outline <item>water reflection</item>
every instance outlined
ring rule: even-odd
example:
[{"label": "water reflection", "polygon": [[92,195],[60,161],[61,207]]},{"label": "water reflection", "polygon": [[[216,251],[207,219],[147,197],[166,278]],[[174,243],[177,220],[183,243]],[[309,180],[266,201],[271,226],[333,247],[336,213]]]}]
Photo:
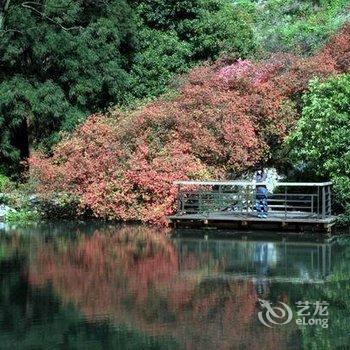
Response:
[{"label": "water reflection", "polygon": [[184,271],[182,261],[187,259],[189,255],[195,255],[199,263],[199,269],[207,272],[207,277],[215,275],[218,277],[240,280],[246,279],[254,281],[272,281],[300,283],[306,282],[311,283],[320,283],[330,280],[332,271],[332,246],[336,243],[316,243],[308,242],[298,243],[285,241],[281,242],[244,241],[240,240],[203,240],[182,238],[175,240],[179,250],[180,262],[180,271],[190,273],[190,272],[197,273],[197,270],[189,271]]},{"label": "water reflection", "polygon": [[[108,226],[95,223],[71,223],[22,228],[4,229],[0,236],[1,265],[0,314],[0,348],[41,348],[146,349],[294,349],[309,348],[315,341],[319,349],[330,349],[349,344],[348,319],[350,313],[349,274],[350,243],[346,239],[335,243],[308,243],[238,240],[199,239],[182,237],[171,238],[165,231],[137,226]],[[274,301],[281,300],[291,305],[298,300],[327,300],[330,304],[330,328],[326,330],[300,327],[293,323],[272,330],[262,325],[257,320],[258,297]]]}]

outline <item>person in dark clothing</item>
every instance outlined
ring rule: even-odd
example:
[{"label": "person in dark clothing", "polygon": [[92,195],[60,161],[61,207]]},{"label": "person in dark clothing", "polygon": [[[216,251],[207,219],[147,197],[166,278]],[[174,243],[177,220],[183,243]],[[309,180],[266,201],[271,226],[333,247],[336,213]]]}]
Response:
[{"label": "person in dark clothing", "polygon": [[267,178],[267,174],[265,173],[263,169],[256,171],[255,178],[255,180],[257,184],[256,187],[256,202],[255,207],[258,213],[258,217],[263,218],[267,218],[268,208],[267,201],[268,191],[265,184],[258,185],[260,184],[258,183],[263,183],[265,182]]}]

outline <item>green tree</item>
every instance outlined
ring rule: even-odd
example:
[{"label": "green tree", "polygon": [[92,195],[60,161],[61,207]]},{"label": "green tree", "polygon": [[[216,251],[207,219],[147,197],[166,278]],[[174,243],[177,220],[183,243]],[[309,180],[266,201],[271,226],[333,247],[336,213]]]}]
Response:
[{"label": "green tree", "polygon": [[180,41],[175,31],[170,30],[166,32],[159,30],[152,29],[142,26],[139,32],[139,48],[135,55],[131,72],[132,83],[130,91],[130,98],[129,102],[131,103],[135,97],[141,99],[144,97],[152,97],[160,95],[164,92],[175,73],[179,74],[186,72],[189,66],[189,59],[191,51],[191,47],[188,43]]},{"label": "green tree", "polygon": [[5,0],[0,6],[0,140],[0,163],[15,164],[20,159],[28,156],[32,147],[42,146],[48,150],[57,139],[59,130],[71,130],[90,113],[102,110],[113,104],[130,104],[135,98],[154,97],[164,92],[174,74],[182,73],[202,60],[217,58],[221,51],[233,51],[240,57],[245,57],[254,47],[252,30],[228,0],[167,1],[163,0],[82,0],[78,1],[48,0],[29,1],[21,0]]},{"label": "green tree", "polygon": [[130,96],[139,98],[146,97],[153,97],[165,92],[172,77],[176,74],[180,74],[202,61],[217,59],[222,52],[232,54],[237,58],[245,58],[249,55],[253,55],[255,51],[255,43],[252,24],[247,18],[242,8],[234,6],[231,0],[182,0],[178,1],[170,0],[131,0],[132,5],[139,18],[137,52],[134,60],[131,74],[133,82]]},{"label": "green tree", "polygon": [[292,157],[295,162],[302,163],[305,170],[310,172],[325,179],[330,178],[334,183],[334,188],[338,203],[350,213],[350,145],[349,141],[350,133],[350,74],[332,77],[323,83],[317,79],[313,80],[310,84],[309,91],[304,97],[304,106],[301,119],[299,121],[296,129],[289,138],[288,142],[292,149]]},{"label": "green tree", "polygon": [[0,161],[15,161],[28,155],[31,147],[43,141],[49,146],[56,138],[55,132],[61,129],[70,129],[87,114],[113,104],[123,102],[124,93],[128,85],[129,56],[133,49],[134,21],[133,13],[126,0],[87,0],[75,1],[53,0],[26,1],[20,0],[7,0],[0,8],[0,124],[1,130]]},{"label": "green tree", "polygon": [[296,52],[300,54],[309,54],[315,51],[326,42],[330,35],[334,34],[346,21],[350,19],[349,12],[350,0],[269,0],[256,2],[251,0],[240,0],[239,4],[248,10],[251,15],[254,19],[254,26],[257,43],[262,51],[272,52],[289,51]]}]

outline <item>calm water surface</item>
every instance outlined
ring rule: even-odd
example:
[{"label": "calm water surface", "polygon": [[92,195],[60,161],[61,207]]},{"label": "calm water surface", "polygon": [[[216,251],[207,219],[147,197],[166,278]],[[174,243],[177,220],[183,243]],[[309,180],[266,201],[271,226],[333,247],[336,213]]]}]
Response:
[{"label": "calm water surface", "polygon": [[[106,226],[89,223],[62,223],[23,228],[0,227],[0,349],[217,349],[350,349],[350,240],[344,237],[329,243],[319,241],[294,243],[290,238],[286,240],[227,238],[223,235],[218,236],[204,231],[196,238],[183,231],[170,236],[156,229],[132,226]],[[304,302],[309,303],[303,323],[319,318],[323,325],[296,324]],[[264,300],[281,309],[266,309]],[[321,306],[319,302],[327,302],[328,306]]]}]

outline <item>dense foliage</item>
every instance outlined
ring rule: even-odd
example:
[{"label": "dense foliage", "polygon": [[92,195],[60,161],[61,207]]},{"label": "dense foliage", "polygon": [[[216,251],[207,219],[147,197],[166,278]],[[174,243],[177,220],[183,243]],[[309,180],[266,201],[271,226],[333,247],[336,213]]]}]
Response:
[{"label": "dense foliage", "polygon": [[121,100],[127,83],[128,56],[132,43],[134,28],[132,21],[133,15],[127,1],[85,1],[73,2],[45,0],[33,3],[20,0],[6,0],[3,10],[0,37],[0,55],[1,59],[0,86],[1,159],[17,159],[21,150],[21,156],[28,156],[30,147],[37,142],[53,137],[52,132],[73,125],[91,111]]},{"label": "dense foliage", "polygon": [[58,138],[57,131],[70,130],[90,113],[102,110],[112,104],[130,104],[136,98],[151,97],[163,92],[172,75],[183,72],[200,60],[215,59],[222,50],[230,50],[243,58],[252,48],[252,32],[230,4],[230,0],[164,1],[136,1],[118,0],[78,1],[42,0],[34,2],[19,0],[6,0],[0,4],[0,129],[0,163],[17,164],[18,159],[27,157],[32,147],[40,145],[48,149]]},{"label": "dense foliage", "polygon": [[271,153],[278,149],[295,122],[302,107],[301,95],[308,85],[309,80],[316,76],[322,79],[332,74],[344,72],[349,68],[348,62],[350,50],[350,27],[346,27],[312,58],[301,58],[291,55],[277,55],[264,62],[238,61],[227,66],[221,63],[194,69],[175,96],[166,96],[135,111],[124,113],[117,110],[106,115],[94,115],[72,135],[68,137],[56,147],[53,157],[48,159],[39,154],[30,158],[32,180],[37,181],[37,190],[47,195],[56,191],[64,191],[80,197],[82,208],[90,208],[97,217],[158,222],[171,212],[176,193],[171,183],[177,179],[218,177],[233,173],[237,175],[261,162],[267,164],[270,160]]},{"label": "dense foliage", "polygon": [[293,158],[296,160],[306,173],[333,180],[338,202],[350,213],[350,150],[349,146],[350,132],[350,74],[346,74],[331,78],[324,82],[315,80],[310,83],[309,91],[304,97],[304,105],[301,118],[298,122],[297,128],[290,138],[289,142],[292,147]]},{"label": "dense foliage", "polygon": [[239,0],[238,3],[250,16],[254,24],[254,29],[256,41],[256,45],[264,52],[272,52],[289,51],[301,54],[309,54],[315,51],[327,41],[330,35],[334,34],[342,24],[344,24],[350,18],[349,14],[350,4],[349,0],[318,0],[314,1],[296,0],[274,0],[258,1],[257,4],[249,0]]},{"label": "dense foliage", "polygon": [[222,52],[230,53],[241,58],[254,54],[256,45],[253,35],[253,29],[250,22],[247,22],[243,11],[234,7],[231,1],[223,0],[167,1],[163,0],[133,0],[134,8],[139,17],[138,38],[138,45],[131,73],[132,82],[131,93],[131,98],[154,97],[164,92],[171,77],[176,73],[183,73],[199,61],[217,59]]}]

